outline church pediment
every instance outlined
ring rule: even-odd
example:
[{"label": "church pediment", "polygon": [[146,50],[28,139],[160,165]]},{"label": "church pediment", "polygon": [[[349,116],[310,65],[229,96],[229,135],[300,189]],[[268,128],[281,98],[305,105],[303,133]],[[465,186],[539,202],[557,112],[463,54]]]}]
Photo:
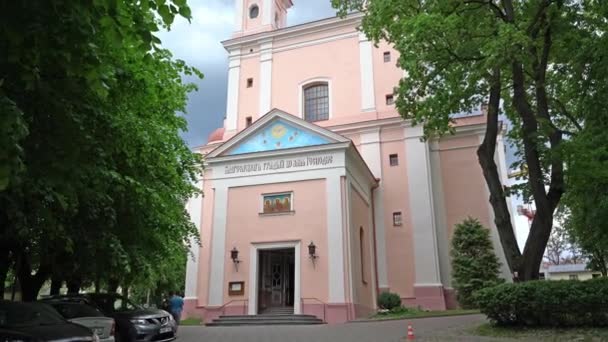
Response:
[{"label": "church pediment", "polygon": [[323,128],[307,122],[290,114],[275,109],[264,116],[257,121],[251,126],[244,130],[210,153],[209,157],[238,155],[245,154],[306,147],[323,145],[341,142],[348,142],[348,139]]}]

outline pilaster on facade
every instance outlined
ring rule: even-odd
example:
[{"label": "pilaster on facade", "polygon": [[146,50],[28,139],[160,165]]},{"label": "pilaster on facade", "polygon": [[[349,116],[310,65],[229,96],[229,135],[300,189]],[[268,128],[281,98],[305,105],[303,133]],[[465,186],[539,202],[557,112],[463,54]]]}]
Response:
[{"label": "pilaster on facade", "polygon": [[329,174],[326,181],[327,211],[327,227],[328,241],[331,241],[332,247],[328,251],[328,259],[329,263],[328,268],[329,294],[328,299],[328,303],[345,303],[344,255],[343,220],[341,190],[341,178],[344,174],[343,172]]},{"label": "pilaster on facade", "polygon": [[[373,192],[373,200],[374,222],[376,233],[376,244],[378,284],[379,288],[384,289],[389,289],[387,267],[386,244],[386,237],[384,217],[383,184],[382,180]],[[361,131],[360,140],[361,145],[360,150],[362,158],[364,159],[373,175],[378,179],[382,179],[382,158],[380,140],[380,128],[377,127]]]},{"label": "pilaster on facade", "polygon": [[361,111],[364,112],[375,111],[375,96],[374,81],[373,58],[373,49],[372,42],[366,37],[364,33],[359,33],[359,52],[361,83]]},{"label": "pilaster on facade", "polygon": [[407,168],[408,182],[408,191],[410,200],[410,212],[413,228],[413,238],[415,266],[415,287],[443,287],[440,271],[433,194],[429,145],[427,141],[422,141],[423,132],[421,126],[405,127],[405,154],[408,158]]},{"label": "pilaster on facade", "polygon": [[[190,246],[189,255],[187,261],[185,289],[185,299],[193,299],[197,298],[198,288],[199,251],[200,247],[196,239],[192,238],[190,241]],[[191,220],[196,227],[198,232],[200,233],[202,220],[202,206],[203,204],[202,195],[190,198],[188,202],[187,210],[191,218]],[[200,180],[196,185],[199,190],[203,190],[203,180]]]},{"label": "pilaster on facade", "polygon": [[220,182],[214,182],[215,188],[215,194],[214,213],[212,229],[211,257],[210,268],[208,305],[211,306],[219,306],[223,305],[223,292],[224,278],[225,252],[227,208],[228,202],[228,187]]},{"label": "pilaster on facade", "polygon": [[450,249],[450,242],[446,214],[442,175],[441,161],[439,143],[438,139],[434,139],[429,142],[430,152],[430,159],[432,183],[432,189],[434,210],[436,227],[439,258],[440,274],[443,285],[449,288],[451,287],[451,261],[449,253]]},{"label": "pilaster on facade", "polygon": [[229,51],[229,60],[227,101],[225,127],[227,132],[237,131],[238,117],[239,83],[240,83],[241,53],[239,49],[234,49]]},{"label": "pilaster on facade", "polygon": [[271,39],[260,42],[260,87],[259,110],[259,116],[262,116],[271,110],[272,92],[272,72],[273,50],[273,43]]},{"label": "pilaster on facade", "polygon": [[243,0],[235,0],[235,32],[241,32],[243,29],[243,17],[244,19],[243,12]]}]

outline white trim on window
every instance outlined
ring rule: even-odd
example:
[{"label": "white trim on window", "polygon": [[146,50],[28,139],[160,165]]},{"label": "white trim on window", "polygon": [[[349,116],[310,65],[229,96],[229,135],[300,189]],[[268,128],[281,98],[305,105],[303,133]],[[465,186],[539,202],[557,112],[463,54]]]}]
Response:
[{"label": "white trim on window", "polygon": [[314,78],[305,80],[298,85],[299,109],[298,114],[301,119],[305,120],[304,115],[304,90],[306,87],[315,83],[327,83],[328,87],[328,98],[329,102],[328,115],[328,120],[331,120],[333,116],[333,106],[332,83],[332,79],[324,77],[320,77],[318,78]]}]

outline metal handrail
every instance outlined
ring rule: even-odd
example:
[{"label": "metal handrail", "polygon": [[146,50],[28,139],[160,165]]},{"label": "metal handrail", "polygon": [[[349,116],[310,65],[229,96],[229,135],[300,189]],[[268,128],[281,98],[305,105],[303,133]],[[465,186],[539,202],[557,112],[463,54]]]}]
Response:
[{"label": "metal handrail", "polygon": [[[218,310],[222,310],[222,316],[224,316],[226,307],[235,302],[248,302],[248,299],[234,299],[236,300],[232,300],[219,307]],[[244,305],[243,308],[243,315],[246,315],[247,309],[247,305]]]},{"label": "metal handrail", "polygon": [[326,318],[326,311],[327,303],[319,299],[314,297],[309,297],[311,298],[303,298],[299,299],[301,300],[302,312],[304,308],[304,301],[307,300],[312,300],[317,301],[317,302],[322,304],[323,306],[323,322],[326,323],[327,323]]}]

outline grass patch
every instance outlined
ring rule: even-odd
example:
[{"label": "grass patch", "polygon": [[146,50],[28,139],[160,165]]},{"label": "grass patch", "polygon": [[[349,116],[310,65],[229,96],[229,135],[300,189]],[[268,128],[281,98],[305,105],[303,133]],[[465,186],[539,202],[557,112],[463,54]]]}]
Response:
[{"label": "grass patch", "polygon": [[399,309],[384,313],[377,313],[370,317],[371,319],[376,320],[393,320],[413,318],[437,317],[461,315],[478,314],[480,313],[479,310],[471,310],[459,309],[440,311],[427,311],[419,309],[411,308],[401,308]]},{"label": "grass patch", "polygon": [[182,326],[196,326],[203,325],[202,320],[201,318],[190,318],[182,320],[180,322],[181,327]]},{"label": "grass patch", "polygon": [[497,326],[487,323],[472,329],[471,333],[478,336],[502,338],[534,340],[546,342],[553,341],[604,341],[608,340],[608,328],[541,328],[519,327],[505,327]]}]

